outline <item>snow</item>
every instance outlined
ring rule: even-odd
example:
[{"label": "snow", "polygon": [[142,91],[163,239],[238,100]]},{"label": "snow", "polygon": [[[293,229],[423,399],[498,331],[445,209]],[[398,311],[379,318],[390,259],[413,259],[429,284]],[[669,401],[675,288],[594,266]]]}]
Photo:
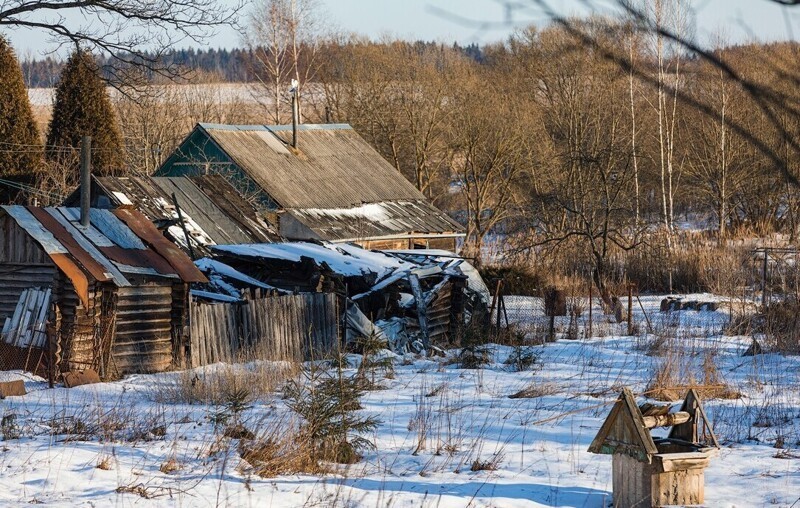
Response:
[{"label": "snow", "polygon": [[312,259],[320,265],[323,261],[336,273],[346,276],[357,276],[372,273],[383,276],[393,271],[398,267],[410,265],[392,257],[352,246],[337,244],[322,245],[304,242],[285,243],[238,245],[221,245],[214,247],[215,251],[246,257],[265,259],[278,259],[293,262],[299,262],[303,256]]},{"label": "snow", "polygon": [[[186,234],[188,234],[193,243],[204,246],[215,245],[215,243],[212,239],[202,228],[198,223],[187,214],[185,210],[181,209],[182,225],[179,219],[178,212],[173,203],[169,202],[163,198],[156,198],[155,201],[160,208],[169,214],[172,219],[178,220],[178,223],[172,225],[167,228],[170,236],[183,248],[187,248],[187,243]],[[184,227],[186,231],[184,234]]]},{"label": "snow", "polygon": [[190,292],[192,296],[225,303],[232,303],[239,302],[240,298],[235,296],[231,296],[223,294],[200,290],[192,289]]},{"label": "snow", "polygon": [[389,219],[391,216],[380,203],[368,203],[348,208],[337,208],[315,209],[316,208],[303,209],[303,213],[317,217],[326,217],[338,219],[357,219],[378,222]]},{"label": "snow", "polygon": [[133,204],[125,194],[121,192],[116,191],[112,191],[113,196],[115,197],[120,204],[125,205],[133,205]]},{"label": "snow", "polygon": [[236,280],[250,286],[266,289],[275,289],[274,287],[260,281],[240,272],[229,266],[221,262],[207,258],[202,258],[194,262],[199,270],[205,274],[213,273],[226,278]]},{"label": "snow", "polygon": [[[712,459],[705,475],[707,507],[800,506],[800,357],[775,354],[741,357],[751,339],[719,335],[728,317],[727,300],[720,297],[720,312],[681,311],[667,315],[658,313],[659,297],[643,297],[635,316],[640,329],[645,329],[645,311],[657,334],[623,337],[624,324],[611,323],[595,309],[594,337],[532,346],[538,358],[533,369],[514,373],[503,362],[514,350],[507,346],[492,346],[492,363],[481,369],[461,369],[451,361],[459,352],[450,350],[448,359],[407,356],[395,362],[394,377],[379,380],[387,389],[367,393],[362,414],[376,415],[383,421],[369,438],[377,445],[361,462],[324,476],[296,475],[263,478],[250,474],[237,452],[238,441],[222,437],[209,418],[219,407],[171,401],[161,398],[184,374],[137,375],[116,382],[48,390],[45,380],[13,372],[2,375],[25,380],[28,395],[0,400],[3,416],[13,415],[21,437],[7,436],[0,446],[0,503],[11,507],[40,503],[50,506],[228,506],[557,507],[606,507],[611,501],[611,457],[586,452],[623,385],[638,393],[645,391],[651,372],[664,358],[645,354],[643,345],[659,337],[672,338],[681,349],[686,366],[698,369],[708,354],[713,354],[721,377],[743,394],[743,398],[705,400],[704,407],[722,445],[720,456]],[[254,432],[291,417],[279,392],[258,398],[241,418]],[[508,297],[509,317],[523,327],[539,323],[541,301],[529,297]],[[53,430],[79,420],[94,432],[79,440]],[[531,385],[542,396],[512,400],[507,396]],[[497,461],[497,470],[470,471],[474,461]],[[176,472],[163,473],[158,468],[172,458],[181,466]],[[190,374],[201,377],[226,366],[213,365]],[[419,419],[428,421],[424,438],[417,431]],[[147,431],[159,426],[167,429],[163,437]],[[686,295],[687,300],[704,300],[706,295]],[[109,470],[95,467],[106,458]],[[779,437],[786,448],[774,448]]]}]

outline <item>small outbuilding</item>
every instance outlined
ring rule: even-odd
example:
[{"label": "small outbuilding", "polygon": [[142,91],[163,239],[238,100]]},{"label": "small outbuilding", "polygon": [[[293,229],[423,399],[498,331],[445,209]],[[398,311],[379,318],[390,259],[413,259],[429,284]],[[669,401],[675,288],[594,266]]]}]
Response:
[{"label": "small outbuilding", "polygon": [[[704,504],[704,471],[712,457],[718,453],[719,447],[695,389],[689,390],[679,411],[670,413],[670,406],[649,404],[637,405],[632,392],[625,387],[587,451],[592,453],[612,455],[613,482],[613,506],[621,508],[646,508],[673,505],[690,506]],[[651,429],[658,427],[671,427],[668,436],[659,438],[651,436]]]},{"label": "small outbuilding", "polygon": [[[105,378],[131,373],[159,372],[183,363],[188,342],[188,299],[190,283],[207,281],[188,256],[172,243],[141,213],[130,209],[105,210],[91,209],[83,222],[79,208],[51,207],[1,206],[0,212],[0,323],[4,322],[2,346],[8,350],[22,350],[30,370],[48,369],[54,374],[91,368]],[[20,365],[6,363],[2,369],[24,368]]]}]

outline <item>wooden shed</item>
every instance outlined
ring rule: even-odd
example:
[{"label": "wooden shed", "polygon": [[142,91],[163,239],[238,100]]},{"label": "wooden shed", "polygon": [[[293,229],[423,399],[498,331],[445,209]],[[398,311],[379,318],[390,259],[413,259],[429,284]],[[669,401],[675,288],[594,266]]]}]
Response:
[{"label": "wooden shed", "polygon": [[[678,412],[670,412],[670,406],[647,404],[638,406],[631,391],[625,387],[589,448],[589,453],[612,454],[613,486],[613,506],[621,508],[644,508],[674,505],[692,506],[704,504],[704,471],[712,457],[718,453],[719,446],[695,390],[689,389],[682,406]],[[651,429],[657,427],[672,427],[667,437],[658,438],[651,435]]]},{"label": "wooden shed", "polygon": [[[189,283],[208,281],[182,251],[166,239],[144,215],[131,209],[106,210],[90,209],[88,226],[81,225],[79,208],[2,206],[0,212],[0,322],[6,321],[3,337],[4,347],[27,346],[28,350],[40,347],[49,350],[47,355],[38,355],[55,360],[50,367],[57,373],[92,367],[105,378],[131,373],[158,372],[183,363],[188,339],[187,323]],[[40,321],[19,318],[26,315],[42,315],[46,306],[47,331]],[[2,368],[22,368],[18,365],[3,365]],[[20,344],[19,335],[29,337]]]}]

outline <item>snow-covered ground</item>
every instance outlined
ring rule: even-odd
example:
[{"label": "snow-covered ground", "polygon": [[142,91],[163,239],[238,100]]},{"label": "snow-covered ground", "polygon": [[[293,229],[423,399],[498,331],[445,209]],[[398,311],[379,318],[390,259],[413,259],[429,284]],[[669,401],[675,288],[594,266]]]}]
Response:
[{"label": "snow-covered ground", "polygon": [[[605,336],[532,346],[538,357],[533,369],[513,373],[503,362],[513,351],[509,346],[493,346],[493,363],[480,370],[461,369],[444,359],[405,358],[396,360],[394,378],[380,381],[387,389],[366,394],[363,413],[376,415],[383,421],[372,436],[377,449],[367,452],[364,460],[334,475],[261,478],[252,474],[237,454],[237,441],[223,437],[210,419],[218,407],[174,402],[167,396],[184,373],[133,376],[117,382],[66,389],[48,389],[44,382],[24,376],[29,395],[2,400],[4,442],[0,442],[0,503],[13,507],[38,503],[65,506],[365,506],[374,507],[552,506],[604,507],[611,501],[611,457],[586,451],[623,385],[641,394],[662,357],[644,354],[650,344],[662,337],[679,345],[686,372],[696,372],[704,360],[712,356],[724,381],[744,396],[738,399],[708,400],[704,404],[723,448],[706,471],[706,505],[711,506],[800,506],[800,358],[775,354],[741,357],[751,339],[719,335],[729,312],[724,306],[717,312],[685,311],[666,317],[657,312],[658,297],[641,300],[655,333],[648,336],[641,307],[636,316],[643,334],[624,338],[625,325],[611,324],[597,312],[595,329]],[[278,394],[257,400],[243,415],[244,424],[256,433],[288,416],[284,403]],[[536,300],[510,299],[509,311],[537,307]],[[531,386],[539,397],[511,399],[507,396]],[[493,463],[497,468],[471,471],[474,461]],[[172,458],[173,472],[160,471]],[[5,372],[5,378],[22,376]]]}]

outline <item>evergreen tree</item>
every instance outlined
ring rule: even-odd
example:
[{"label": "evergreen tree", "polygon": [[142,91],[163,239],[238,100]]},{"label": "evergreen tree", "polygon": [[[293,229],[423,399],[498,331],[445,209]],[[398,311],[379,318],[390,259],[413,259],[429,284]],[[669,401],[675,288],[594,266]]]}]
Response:
[{"label": "evergreen tree", "polygon": [[[30,185],[34,182],[36,172],[39,168],[42,160],[41,143],[24,82],[22,72],[13,50],[5,39],[0,35],[0,178],[11,180]],[[18,190],[3,184],[0,188],[0,200],[4,203],[14,200],[18,197]]]},{"label": "evergreen tree", "polygon": [[[92,54],[88,51],[78,50],[71,55],[62,72],[56,91],[54,108],[47,135],[47,159],[70,172],[77,182],[79,171],[79,159],[76,155],[80,149],[82,136],[92,136],[92,165],[94,173],[100,175],[117,174],[122,167],[124,158],[121,132],[114,113],[113,107],[100,74],[100,70]],[[72,146],[74,150],[64,149]]]}]

